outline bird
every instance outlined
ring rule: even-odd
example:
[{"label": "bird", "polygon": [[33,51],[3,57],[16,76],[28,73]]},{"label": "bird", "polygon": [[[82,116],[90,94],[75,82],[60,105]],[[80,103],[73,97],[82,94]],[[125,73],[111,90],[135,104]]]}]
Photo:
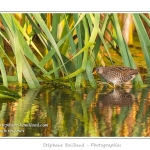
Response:
[{"label": "bird", "polygon": [[132,78],[133,80],[138,73],[139,73],[138,70],[139,69],[128,68],[130,67],[118,66],[105,66],[107,67],[99,66],[101,67],[97,67],[93,73],[93,74],[97,73],[99,74],[105,79],[110,82],[114,84],[114,89],[116,85],[120,85],[132,80]]}]

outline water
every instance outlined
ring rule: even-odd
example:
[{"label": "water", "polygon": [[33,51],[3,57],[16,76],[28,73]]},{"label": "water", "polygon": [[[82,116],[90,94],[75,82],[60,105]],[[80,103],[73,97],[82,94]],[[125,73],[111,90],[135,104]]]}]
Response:
[{"label": "water", "polygon": [[[89,87],[76,91],[72,91],[68,88],[58,88],[56,89],[48,87],[35,90],[27,89],[23,89],[23,97],[15,101],[7,101],[5,104],[4,101],[0,103],[0,136],[3,137],[71,137],[139,137],[143,136],[146,137],[150,136],[150,86],[137,90],[133,89],[131,84],[115,89],[110,88],[106,85],[99,84],[99,81],[96,90]],[[150,82],[148,76],[145,81],[148,86]]]}]

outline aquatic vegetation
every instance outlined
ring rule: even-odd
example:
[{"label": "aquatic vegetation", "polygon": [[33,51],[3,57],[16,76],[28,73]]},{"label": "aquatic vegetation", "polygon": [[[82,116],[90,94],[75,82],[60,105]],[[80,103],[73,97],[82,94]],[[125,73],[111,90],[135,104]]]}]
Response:
[{"label": "aquatic vegetation", "polygon": [[[138,68],[129,46],[132,44],[132,36],[135,30],[139,38],[142,49],[141,53],[144,57],[146,64],[145,68],[148,70],[148,75],[150,72],[149,63],[149,53],[148,49],[150,43],[147,31],[145,25],[150,24],[149,16],[142,14],[121,14],[125,18],[129,17],[130,21],[129,25],[120,20],[120,14],[94,14],[90,13],[84,14],[80,13],[68,14],[42,14],[38,13],[30,14],[21,14],[1,13],[0,16],[0,56],[0,64],[2,83],[7,87],[9,82],[17,82],[21,88],[24,82],[28,84],[29,88],[39,88],[43,83],[48,82],[52,83],[52,85],[65,83],[73,90],[77,89],[88,84],[92,87],[96,88],[96,80],[92,73],[95,67],[100,66],[110,66],[118,64],[122,66],[126,66],[132,68]],[[143,83],[140,74],[135,77],[135,82],[143,86]],[[129,33],[130,38],[128,43],[128,37],[125,33]],[[135,29],[128,29],[134,25],[135,25]]]},{"label": "aquatic vegetation", "polygon": [[1,85],[0,88],[0,102],[2,98],[3,101],[5,101],[3,99],[9,98],[7,99],[18,99],[22,97],[18,94],[18,93],[13,90],[10,89],[6,87]]}]

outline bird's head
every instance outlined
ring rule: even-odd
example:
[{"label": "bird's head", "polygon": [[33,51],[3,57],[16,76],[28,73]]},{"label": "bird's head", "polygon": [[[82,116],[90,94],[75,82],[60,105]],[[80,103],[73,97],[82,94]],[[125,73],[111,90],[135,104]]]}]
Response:
[{"label": "bird's head", "polygon": [[98,73],[98,74],[102,74],[103,72],[103,67],[97,67],[94,71],[93,73],[94,75]]}]

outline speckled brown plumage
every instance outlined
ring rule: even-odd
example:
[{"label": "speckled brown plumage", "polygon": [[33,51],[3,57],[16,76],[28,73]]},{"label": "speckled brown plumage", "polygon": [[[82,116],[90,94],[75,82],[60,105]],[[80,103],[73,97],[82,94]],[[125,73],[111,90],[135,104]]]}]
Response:
[{"label": "speckled brown plumage", "polygon": [[102,76],[102,77],[108,81],[113,83],[114,85],[115,88],[115,85],[119,85],[129,81],[133,79],[138,73],[138,69],[133,69],[128,67],[118,66],[111,66],[109,67],[100,67],[96,68],[96,70],[95,71]]}]

